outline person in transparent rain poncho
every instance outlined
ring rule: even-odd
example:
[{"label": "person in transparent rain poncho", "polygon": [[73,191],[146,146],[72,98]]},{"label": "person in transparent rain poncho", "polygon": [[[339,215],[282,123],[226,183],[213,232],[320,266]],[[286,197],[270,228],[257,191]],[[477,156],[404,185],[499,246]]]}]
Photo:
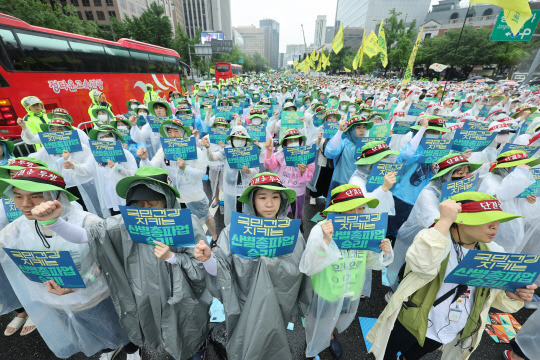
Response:
[{"label": "person in transparent rain poncho", "polygon": [[[405,257],[407,250],[412,243],[416,234],[422,230],[430,227],[439,216],[439,205],[441,201],[442,184],[447,182],[460,180],[482,167],[482,163],[470,163],[462,154],[450,154],[439,159],[435,168],[439,169],[431,179],[430,183],[423,188],[408,218],[399,230],[394,247],[396,256],[395,254],[394,262],[388,267],[387,276],[393,292],[398,288],[402,268],[405,261]],[[390,291],[385,298],[388,300],[392,293]]]},{"label": "person in transparent rain poncho", "polygon": [[[299,271],[299,264],[305,245],[304,236],[299,232],[295,247],[292,253],[280,256],[248,258],[232,253],[230,247],[230,225],[221,232],[216,249],[212,252],[203,240],[196,245],[194,255],[202,262],[208,274],[207,285],[212,295],[221,300],[227,315],[226,321],[227,341],[227,358],[231,360],[256,359],[261,360],[293,360],[287,339],[287,326],[298,307],[301,313],[305,313],[311,300],[311,288],[305,276]],[[255,176],[238,201],[246,204],[247,211],[243,214],[252,215],[267,219],[287,219],[286,214],[287,208],[294,200],[296,196],[294,190],[285,187],[279,177],[271,173],[262,173]]]},{"label": "person in transparent rain poncho", "polygon": [[512,346],[512,350],[508,350],[504,351],[503,356],[505,360],[532,360],[537,358],[540,353],[540,343],[538,340],[538,335],[540,331],[540,312],[538,309],[530,316],[520,329],[515,338],[510,341],[510,345]]},{"label": "person in transparent rain poncho", "polygon": [[[224,165],[225,159],[217,161],[208,161],[209,171],[209,177],[213,200],[211,206],[213,209],[219,205],[219,201],[223,198],[223,177]],[[222,117],[217,117],[211,126],[217,128],[230,129],[230,124]],[[225,147],[225,143],[221,142],[222,143],[210,143],[209,146],[211,152],[218,152],[221,146]]]},{"label": "person in transparent rain poncho", "polygon": [[[314,295],[309,312],[306,317],[306,357],[314,357],[329,346],[334,358],[339,359],[343,354],[342,346],[337,338],[336,331],[340,333],[346,330],[356,317],[367,269],[382,270],[392,262],[393,254],[389,239],[383,239],[380,245],[380,253],[363,250],[340,250],[332,239],[334,228],[331,220],[324,220],[313,227],[308,239],[300,264],[300,271],[311,277],[311,282],[314,289]],[[332,192],[330,206],[322,213],[357,214],[379,212],[376,208],[379,203],[377,199],[364,197],[360,187],[347,184],[335,188]]]},{"label": "person in transparent rain poncho", "polygon": [[[46,280],[42,283],[29,281],[1,248],[0,251],[0,262],[19,300],[33,320],[41,336],[51,351],[59,358],[67,358],[79,352],[91,356],[102,350],[109,351],[119,348],[130,342],[121,327],[103,275],[95,262],[88,244],[75,244],[68,241],[73,234],[59,234],[55,230],[59,223],[70,224],[77,227],[87,226],[101,222],[100,218],[77,208],[72,204],[77,198],[66,190],[66,185],[61,175],[45,168],[30,168],[21,169],[10,179],[0,179],[0,187],[4,194],[13,200],[23,215],[5,227],[0,233],[0,247],[23,250],[46,251],[69,251],[86,287],[78,289],[61,288],[55,280]],[[44,204],[53,204],[54,210],[50,212],[41,210]],[[103,359],[109,359],[105,353]]]}]

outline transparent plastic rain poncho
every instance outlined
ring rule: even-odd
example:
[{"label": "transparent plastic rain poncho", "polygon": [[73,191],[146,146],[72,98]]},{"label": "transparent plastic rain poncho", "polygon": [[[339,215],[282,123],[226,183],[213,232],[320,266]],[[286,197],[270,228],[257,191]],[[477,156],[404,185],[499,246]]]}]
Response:
[{"label": "transparent plastic rain poncho", "polygon": [[[173,265],[159,259],[154,254],[154,246],[132,242],[121,215],[117,215],[85,227],[92,252],[104,274],[108,285],[111,290],[111,298],[120,317],[121,324],[132,342],[138,346],[153,349],[164,349],[177,360],[189,358],[198,351],[208,335],[209,309],[212,300],[205,288],[204,279],[205,271],[201,263],[193,257],[193,248],[189,247],[180,248],[170,247],[177,259],[177,263]],[[131,186],[142,184],[157,192],[164,194],[167,201],[167,208],[180,208],[178,203],[172,192],[165,193],[161,186],[152,181],[136,180]],[[195,243],[207,239],[195,216],[191,215],[195,239]]]},{"label": "transparent plastic rain poncho", "polygon": [[[0,315],[8,313],[14,310],[22,307],[7,278],[0,263]],[[5,211],[4,206],[0,205],[0,229],[2,229],[8,225],[8,220]]]},{"label": "transparent plastic rain poncho", "polygon": [[130,136],[134,142],[139,143],[145,143],[148,150],[148,155],[150,158],[153,157],[161,146],[160,138],[160,134],[156,132],[153,132],[148,122],[140,128],[137,126],[132,126],[130,130]]},{"label": "transparent plastic rain poncho", "polygon": [[[7,255],[4,251],[0,249],[0,261],[13,288],[22,305],[36,325],[37,329],[51,351],[59,358],[67,358],[78,352],[83,352],[86,356],[90,356],[104,349],[117,349],[130,341],[120,326],[118,318],[109,296],[109,291],[100,270],[96,265],[88,244],[76,244],[68,242],[55,233],[47,240],[51,247],[47,248],[36,231],[36,221],[22,216],[4,228],[0,233],[0,246],[14,249],[48,251],[69,251],[86,285],[85,289],[77,289],[72,293],[60,296],[48,292],[44,284],[29,281]],[[72,224],[79,226],[90,226],[98,223],[102,220],[96,216],[73,207],[62,192],[58,199],[58,192],[44,192],[45,197],[49,200],[59,199],[64,208],[62,218]],[[12,197],[11,186],[5,193]]]},{"label": "transparent plastic rain poncho", "polygon": [[[330,345],[330,337],[335,327],[339,333],[347,329],[356,317],[367,269],[381,270],[393,261],[393,252],[386,255],[370,251],[340,250],[333,240],[328,246],[323,238],[322,225],[324,221],[313,227],[300,262],[300,271],[311,277],[311,281],[314,291],[314,295],[305,321],[307,346],[306,351],[306,357],[314,357]],[[368,209],[372,212],[378,212],[374,209]],[[348,279],[347,283],[342,279]]]},{"label": "transparent plastic rain poncho", "polygon": [[[518,195],[535,182],[533,175],[527,168],[517,166],[509,174],[510,168],[495,169],[484,178],[477,191],[496,196],[502,202],[502,210],[509,213],[525,216],[534,216],[534,211],[538,209],[537,204],[529,204],[525,198],[517,198]],[[517,218],[513,220],[506,222],[500,224],[494,242],[504,247],[505,251],[512,254],[522,247],[525,242],[525,226],[526,222],[525,218]]]},{"label": "transparent plastic rain poncho", "polygon": [[[298,304],[301,312],[305,314],[311,301],[311,287],[307,279],[299,270],[300,259],[305,247],[305,241],[301,233],[299,233],[295,249],[291,254],[276,257],[244,258],[230,252],[230,226],[227,226],[221,233],[213,253],[217,262],[217,276],[207,275],[207,282],[210,292],[223,303],[227,317],[226,326],[228,337],[227,346],[227,359],[232,360],[254,359],[263,360],[293,360],[288,344],[286,330],[288,323],[296,312]],[[277,218],[286,218],[287,198],[282,192],[282,199]],[[247,214],[254,215],[253,200],[254,190],[250,195],[250,203],[247,207]]]},{"label": "transparent plastic rain poncho", "polygon": [[523,325],[521,329],[518,333],[515,339],[521,350],[526,355],[528,359],[532,360],[537,358],[540,353],[540,343],[538,340],[538,335],[540,331],[540,310],[537,310],[531,315]]}]

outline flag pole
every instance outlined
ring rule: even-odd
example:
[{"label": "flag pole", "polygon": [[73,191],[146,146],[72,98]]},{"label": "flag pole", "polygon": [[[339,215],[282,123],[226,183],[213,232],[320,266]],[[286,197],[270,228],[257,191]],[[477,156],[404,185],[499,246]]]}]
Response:
[{"label": "flag pole", "polygon": [[[462,27],[461,28],[457,43],[450,67],[450,71],[446,74],[448,76],[444,76],[449,78],[449,74],[451,74],[452,69],[453,69],[459,46],[462,35],[467,19],[468,14],[471,6],[470,3],[469,3]],[[439,103],[441,103],[443,99],[446,92],[446,88],[448,83],[448,78],[445,82],[445,86],[444,87],[442,96],[440,100],[439,99]]]}]

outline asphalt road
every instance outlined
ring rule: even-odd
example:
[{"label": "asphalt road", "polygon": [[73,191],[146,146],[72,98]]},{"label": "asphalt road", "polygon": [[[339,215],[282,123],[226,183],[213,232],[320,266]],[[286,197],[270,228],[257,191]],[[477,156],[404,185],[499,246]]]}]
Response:
[{"label": "asphalt road", "polygon": [[[3,331],[15,314],[0,316],[0,360],[19,360],[23,359],[42,360],[52,360],[57,359],[49,350],[37,331],[23,338],[17,334],[10,337],[3,336]],[[344,349],[343,359],[367,359],[366,347],[363,338],[358,319],[356,319],[347,330],[342,333],[338,337]],[[366,317],[377,318],[385,306],[384,295],[389,289],[381,284],[381,272],[373,272],[372,294],[371,298],[361,301],[356,317]],[[506,344],[497,344],[484,332],[481,344],[471,357],[470,360],[483,360],[487,359],[494,360],[503,359],[502,352],[510,347]],[[289,343],[294,359],[305,359],[304,353],[305,347],[305,335],[300,319],[295,319],[294,331],[288,331]],[[225,359],[219,355],[223,350],[218,340],[223,338],[223,328],[218,326],[213,329],[212,338],[218,342],[215,346],[210,340],[206,360],[220,360]],[[303,224],[307,238],[314,223],[308,220],[324,208],[324,199],[318,199],[317,205],[313,206],[306,202],[305,209],[305,220]],[[143,360],[168,360],[173,358],[162,352],[143,350]],[[531,310],[523,309],[514,316],[522,325],[533,311]],[[218,231],[224,228],[223,217],[218,211],[215,217]],[[99,353],[89,358],[81,354],[76,354],[69,360],[99,359]],[[330,351],[326,350],[319,355],[322,360],[329,360],[333,359]],[[435,353],[424,357],[424,360],[433,360],[440,359],[440,354]],[[120,360],[125,360],[125,354],[121,354]],[[205,187],[209,194],[209,188],[207,181]]]}]

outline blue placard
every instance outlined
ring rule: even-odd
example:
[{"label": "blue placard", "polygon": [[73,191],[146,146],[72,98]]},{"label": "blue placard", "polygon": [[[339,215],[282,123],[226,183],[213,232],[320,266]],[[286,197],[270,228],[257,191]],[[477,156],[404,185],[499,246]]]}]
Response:
[{"label": "blue placard", "polygon": [[324,131],[323,134],[323,138],[329,139],[333,137],[337,132],[339,128],[339,122],[330,122],[326,121],[325,123],[324,121],[324,128],[323,126]]},{"label": "blue placard", "polygon": [[130,135],[130,130],[128,129],[116,129],[116,130],[124,139],[126,143],[133,143],[133,141]]},{"label": "blue placard", "polygon": [[266,122],[265,124],[257,125],[246,125],[245,127],[247,131],[249,136],[254,140],[256,140],[262,143],[266,142]]},{"label": "blue placard", "polygon": [[478,184],[479,179],[477,174],[472,174],[460,180],[453,181],[442,183],[441,202],[442,202],[450,198],[450,197],[464,192],[475,191],[477,190]]},{"label": "blue placard", "polygon": [[292,166],[296,167],[300,164],[308,165],[309,164],[314,163],[316,154],[316,146],[317,145],[313,144],[308,146],[288,147],[288,146],[283,147],[285,160],[287,166]]},{"label": "blue placard", "polygon": [[[386,174],[396,172],[396,183],[399,181],[400,175],[403,165],[404,164],[399,164],[383,163],[379,162],[374,164],[369,175],[368,180],[366,184],[366,189],[368,192],[372,192],[382,185],[383,185],[384,181],[384,177]],[[392,188],[396,185],[394,184]]]},{"label": "blue placard", "polygon": [[196,141],[195,137],[192,136],[188,138],[181,137],[173,138],[165,138],[161,137],[160,139],[166,160],[175,161],[179,158],[186,160],[193,160],[197,159],[197,152]]},{"label": "blue placard", "polygon": [[222,117],[226,119],[227,121],[231,121],[233,118],[233,114],[236,113],[238,114],[242,110],[237,107],[229,106],[217,106],[216,109],[216,117]]},{"label": "blue placard", "polygon": [[441,116],[446,124],[449,123],[455,123],[457,121],[457,117],[455,116]]},{"label": "blue placard", "polygon": [[527,153],[528,157],[532,157],[539,149],[540,147],[538,146],[519,145],[517,144],[506,143],[500,151],[499,154],[501,154],[508,151],[516,150],[523,151]]},{"label": "blue placard", "polygon": [[407,115],[414,116],[419,116],[420,114],[421,113],[426,111],[428,104],[424,102],[419,102],[421,103],[411,103],[411,105],[407,113]]},{"label": "blue placard", "polygon": [[376,252],[382,252],[379,248],[380,243],[386,236],[388,217],[388,213],[362,214],[356,214],[352,215],[344,214],[329,213],[326,218],[331,221],[334,229],[332,238],[340,250],[368,250]]},{"label": "blue placard", "polygon": [[373,127],[369,130],[369,134],[368,134],[370,138],[377,137],[388,137],[390,134],[391,129],[392,125],[390,124],[381,124],[379,125],[373,125]]},{"label": "blue placard", "polygon": [[469,149],[473,150],[475,152],[484,150],[495,138],[496,134],[495,132],[485,131],[481,130],[461,129],[457,129],[452,143],[451,149],[459,152],[463,152]]},{"label": "blue placard", "polygon": [[97,163],[106,163],[110,160],[116,163],[127,162],[127,161],[121,141],[111,142],[96,140],[89,140],[90,149]]},{"label": "blue placard", "polygon": [[266,257],[276,257],[289,254],[294,251],[300,228],[301,220],[285,218],[279,219],[268,219],[240,213],[232,211],[230,231],[230,246],[231,252],[242,257],[255,258],[263,256]]},{"label": "blue placard", "polygon": [[229,134],[230,130],[229,128],[217,127],[210,127],[209,137],[210,143],[217,144],[221,141],[221,142],[226,143],[227,141],[226,139]]},{"label": "blue placard", "polygon": [[[205,107],[201,107],[200,111],[201,115],[201,119],[205,119],[207,114],[209,110],[209,109]],[[215,116],[215,110],[213,107],[210,111],[210,116]]]},{"label": "blue placard", "polygon": [[169,120],[169,117],[158,117],[150,115],[147,118],[148,123],[150,126],[152,130],[152,132],[159,133],[160,128],[162,123],[167,120]]},{"label": "blue placard", "polygon": [[372,97],[375,95],[373,94],[362,94],[362,100],[366,100],[368,97]]},{"label": "blue placard", "polygon": [[392,134],[395,135],[403,135],[411,131],[413,131],[409,128],[414,125],[415,121],[414,120],[410,121],[397,121],[395,122],[392,130]]},{"label": "blue placard", "polygon": [[467,111],[471,109],[473,106],[473,104],[471,103],[464,103],[464,104],[460,106],[460,110],[462,113]]},{"label": "blue placard", "polygon": [[141,115],[139,115],[137,119],[136,127],[137,126],[141,127],[143,126],[148,123],[147,122],[147,121],[145,117]]},{"label": "blue placard", "polygon": [[7,255],[12,259],[15,264],[28,279],[34,282],[43,283],[50,280],[54,280],[60,287],[68,289],[73,288],[86,288],[85,284],[78,271],[69,251],[38,251],[3,248]]},{"label": "blue placard", "polygon": [[323,123],[325,114],[314,114],[313,121],[314,128],[315,127],[320,127]]},{"label": "blue placard", "polygon": [[190,209],[166,209],[140,208],[128,206],[119,206],[125,225],[131,237],[132,241],[139,243],[153,245],[155,240],[169,246],[184,247],[194,246],[195,244],[191,214]]},{"label": "blue placard", "polygon": [[538,194],[540,190],[540,169],[536,168],[531,168],[530,170],[535,179],[535,183],[526,188],[523,192],[518,195],[517,198],[526,198],[527,196],[538,195]]},{"label": "blue placard", "polygon": [[338,109],[339,104],[339,100],[334,98],[330,99],[328,99],[327,104],[327,109]]},{"label": "blue placard", "polygon": [[281,128],[285,128],[292,129],[290,128],[298,129],[303,128],[303,124],[301,120],[304,115],[304,113],[299,111],[282,111],[281,114]]},{"label": "blue placard", "polygon": [[481,117],[487,117],[489,115],[490,111],[493,106],[491,105],[484,105],[480,110],[478,116]]},{"label": "blue placard", "polygon": [[469,250],[467,254],[463,259],[450,273],[444,280],[445,283],[461,284],[476,287],[499,289],[513,292],[519,288],[524,288],[534,282],[538,276],[540,269],[540,255],[514,254],[475,250]]},{"label": "blue placard", "polygon": [[38,134],[42,144],[45,148],[46,152],[50,155],[62,154],[64,150],[69,151],[70,153],[82,151],[82,146],[80,140],[79,135],[77,131],[55,131],[51,132],[39,132]]},{"label": "blue placard", "polygon": [[184,125],[185,126],[190,127],[194,127],[195,125],[195,116],[192,112],[191,114],[178,114],[173,117],[180,120],[181,120]]},{"label": "blue placard", "polygon": [[423,138],[420,144],[420,146],[423,150],[422,154],[416,162],[419,163],[423,163],[427,164],[436,162],[444,156],[449,154],[451,150],[452,139],[439,139]]},{"label": "blue placard", "polygon": [[462,128],[468,130],[475,130],[488,131],[489,127],[489,123],[474,121],[469,120],[464,123]]},{"label": "blue placard", "polygon": [[9,223],[10,223],[16,219],[23,215],[22,213],[14,203],[13,199],[9,198],[2,198],[2,202],[4,209],[5,213]]},{"label": "blue placard", "polygon": [[249,168],[258,168],[260,163],[259,158],[259,147],[254,145],[248,145],[250,146],[242,147],[230,148],[228,147],[224,148],[225,153],[228,164],[231,169],[242,169],[243,166],[247,166]]},{"label": "blue placard", "polygon": [[378,138],[364,137],[362,137],[357,139],[356,146],[355,159],[362,155],[362,147],[368,143],[369,142],[382,141],[386,143],[387,143],[388,138],[384,137]]}]

